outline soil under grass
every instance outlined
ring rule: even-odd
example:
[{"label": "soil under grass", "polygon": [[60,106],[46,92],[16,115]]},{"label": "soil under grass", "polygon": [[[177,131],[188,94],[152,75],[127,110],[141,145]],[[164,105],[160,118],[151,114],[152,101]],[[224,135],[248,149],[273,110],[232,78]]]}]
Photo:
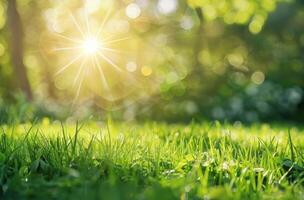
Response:
[{"label": "soil under grass", "polygon": [[4,125],[0,126],[0,199],[133,199],[264,199],[301,199],[304,195],[304,131],[301,127],[289,126],[267,125],[235,126],[227,124],[212,123],[181,125],[171,125],[155,123],[137,124],[121,124],[88,122],[81,124],[61,124],[57,122],[51,123],[46,122],[38,124]]}]

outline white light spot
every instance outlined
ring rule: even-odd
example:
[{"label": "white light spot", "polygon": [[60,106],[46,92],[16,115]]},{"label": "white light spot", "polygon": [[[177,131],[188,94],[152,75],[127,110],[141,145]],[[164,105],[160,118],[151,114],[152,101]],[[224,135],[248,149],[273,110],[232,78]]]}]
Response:
[{"label": "white light spot", "polygon": [[89,38],[87,39],[86,39],[83,43],[82,47],[84,52],[87,54],[93,54],[97,52],[99,50],[100,44],[95,38]]},{"label": "white light spot", "polygon": [[159,0],[157,6],[159,12],[163,14],[169,14],[175,11],[176,11],[178,5],[177,0]]},{"label": "white light spot", "polygon": [[135,72],[137,69],[137,64],[134,62],[128,62],[126,66],[126,69],[130,72]]},{"label": "white light spot", "polygon": [[132,3],[128,5],[126,9],[126,14],[129,18],[134,19],[135,19],[139,17],[141,13],[141,9],[140,8],[137,4],[133,3]]},{"label": "white light spot", "polygon": [[190,30],[193,26],[194,24],[192,19],[190,19],[192,18],[188,16],[184,16],[181,20],[180,24],[181,28],[183,28],[185,30]]},{"label": "white light spot", "polygon": [[100,9],[102,1],[98,0],[89,0],[89,1],[87,0],[85,3],[86,8],[89,13],[93,13],[97,11],[99,10],[97,9]]}]

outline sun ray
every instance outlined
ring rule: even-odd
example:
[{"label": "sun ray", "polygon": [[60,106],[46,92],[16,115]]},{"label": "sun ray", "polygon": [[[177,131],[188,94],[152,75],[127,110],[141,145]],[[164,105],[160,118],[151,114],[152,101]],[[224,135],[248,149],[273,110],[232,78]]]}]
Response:
[{"label": "sun ray", "polygon": [[105,47],[100,47],[100,50],[103,50],[116,53],[125,53],[119,50]]},{"label": "sun ray", "polygon": [[103,41],[103,43],[104,45],[111,44],[126,40],[130,39],[130,37],[123,37],[125,38],[121,38],[113,40]]},{"label": "sun ray", "polygon": [[107,89],[109,90],[109,86],[105,76],[104,73],[105,72],[101,69],[103,68],[101,67],[99,62],[95,55],[94,54],[93,61],[94,65],[96,66],[98,70],[101,77],[102,82]]},{"label": "sun ray", "polygon": [[[62,38],[62,40],[55,40],[55,43],[53,47],[53,51],[58,52],[64,51],[75,56],[70,58],[65,65],[61,66],[54,76],[56,76],[66,71],[70,72],[69,68],[73,65],[74,76],[71,82],[71,85],[75,94],[73,105],[83,94],[82,90],[85,89],[88,76],[96,74],[97,78],[100,83],[99,87],[103,90],[110,99],[114,99],[111,93],[112,87],[111,89],[112,78],[107,75],[108,70],[112,70],[120,72],[125,72],[118,61],[109,56],[113,53],[126,53],[112,47],[112,44],[119,43],[130,38],[131,37],[120,37],[122,38],[115,37],[115,34],[106,34],[104,29],[111,15],[112,10],[110,8],[104,16],[100,25],[96,27],[93,27],[90,20],[90,12],[88,6],[89,0],[83,0],[84,6],[82,6],[80,15],[76,15],[75,13],[69,12],[71,18],[69,18],[71,22],[70,24],[71,28],[75,30],[76,34],[75,38],[69,37],[74,35],[64,35],[67,33],[57,33],[58,37]],[[92,73],[87,73],[92,70]],[[113,89],[116,89],[116,85]]]},{"label": "sun ray", "polygon": [[108,19],[110,16],[112,9],[112,5],[108,11],[107,11],[106,15],[103,20],[98,29],[97,35],[98,37],[101,33],[105,25],[108,20]]},{"label": "sun ray", "polygon": [[101,41],[105,42],[109,41],[115,36],[111,34],[112,35],[105,36],[107,37],[102,37],[103,40]]},{"label": "sun ray", "polygon": [[80,90],[81,90],[84,78],[84,75],[82,74],[79,85],[78,86],[76,94],[73,101],[73,105],[75,105],[75,103],[79,97],[80,95]]},{"label": "sun ray", "polygon": [[71,12],[70,15],[74,24],[84,39],[85,37],[86,39],[86,35],[83,31],[80,26],[77,22],[73,14]]},{"label": "sun ray", "polygon": [[117,71],[122,72],[122,71],[112,60],[107,57],[102,53],[101,52],[97,52],[97,54],[101,57],[107,62],[114,67]]},{"label": "sun ray", "polygon": [[56,76],[60,74],[72,65],[84,55],[82,54],[79,55],[73,59],[68,63],[62,67],[59,71],[55,73],[55,77]]},{"label": "sun ray", "polygon": [[70,38],[66,36],[62,35],[58,33],[55,33],[57,36],[70,41],[70,42],[79,43],[83,43],[81,42],[83,41],[79,40],[73,38]]},{"label": "sun ray", "polygon": [[86,56],[81,63],[80,67],[79,68],[76,76],[74,80],[73,86],[74,88],[76,84],[79,79],[80,76],[87,61],[87,60]]},{"label": "sun ray", "polygon": [[62,51],[75,50],[83,48],[80,46],[76,46],[74,47],[66,47],[56,48],[52,50],[54,51]]},{"label": "sun ray", "polygon": [[87,9],[88,0],[85,0],[84,11],[84,17],[86,25],[87,31],[87,35],[90,36],[91,36],[91,30],[88,16],[89,16]]}]

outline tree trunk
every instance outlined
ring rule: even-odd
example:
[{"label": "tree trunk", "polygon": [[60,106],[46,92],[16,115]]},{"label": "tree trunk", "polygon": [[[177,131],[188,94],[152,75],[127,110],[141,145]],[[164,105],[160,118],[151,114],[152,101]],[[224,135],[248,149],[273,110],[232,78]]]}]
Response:
[{"label": "tree trunk", "polygon": [[27,74],[26,68],[23,62],[23,33],[21,19],[19,14],[17,10],[16,0],[8,0],[7,16],[10,41],[11,59],[14,71],[16,82],[19,88],[25,93],[26,97],[30,100],[32,99],[32,93]]}]

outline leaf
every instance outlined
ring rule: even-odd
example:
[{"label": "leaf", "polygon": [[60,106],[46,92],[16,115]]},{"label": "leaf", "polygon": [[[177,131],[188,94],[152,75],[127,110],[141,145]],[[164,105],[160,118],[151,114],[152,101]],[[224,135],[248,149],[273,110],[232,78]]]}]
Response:
[{"label": "leaf", "polygon": [[28,167],[26,166],[22,166],[19,170],[18,174],[19,172],[19,176],[23,177],[24,176],[28,174]]},{"label": "leaf", "polygon": [[283,161],[282,166],[282,167],[286,173],[285,174],[281,179],[286,176],[288,179],[288,180],[292,182],[296,180],[300,179],[304,177],[304,168],[288,159],[287,159]]},{"label": "leaf", "polygon": [[38,160],[35,160],[32,164],[30,168],[31,168],[31,171],[36,172],[37,172],[39,165],[39,163],[40,159],[36,159]]},{"label": "leaf", "polygon": [[304,172],[304,168],[299,165],[288,159],[287,159],[283,161],[282,165],[283,169],[287,171],[291,169],[289,168],[292,168],[291,171],[302,172]]},{"label": "leaf", "polygon": [[291,154],[291,159],[294,163],[295,159],[294,148],[291,137],[290,130],[288,130],[288,140],[290,148]]}]

